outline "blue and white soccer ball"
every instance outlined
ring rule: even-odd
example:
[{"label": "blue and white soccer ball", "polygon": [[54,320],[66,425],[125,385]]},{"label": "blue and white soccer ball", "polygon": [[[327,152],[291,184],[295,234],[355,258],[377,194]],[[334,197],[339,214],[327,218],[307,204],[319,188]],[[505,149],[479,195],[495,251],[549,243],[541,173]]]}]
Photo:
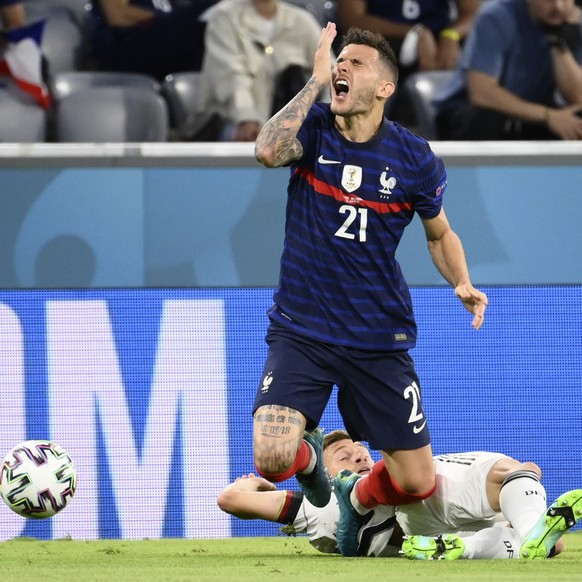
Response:
[{"label": "blue and white soccer ball", "polygon": [[4,458],[0,472],[0,493],[7,506],[21,516],[32,519],[41,519],[51,517],[66,507],[75,493],[77,477],[75,467],[70,455],[55,443],[44,440],[28,440],[14,447]]}]

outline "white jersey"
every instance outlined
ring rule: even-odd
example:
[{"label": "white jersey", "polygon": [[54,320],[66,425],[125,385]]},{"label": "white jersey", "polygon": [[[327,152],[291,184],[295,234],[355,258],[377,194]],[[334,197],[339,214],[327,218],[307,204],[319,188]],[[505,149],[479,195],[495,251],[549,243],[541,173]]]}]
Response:
[{"label": "white jersey", "polygon": [[398,507],[396,511],[397,520],[406,535],[425,535],[432,536],[444,533],[474,532],[494,525],[505,518],[491,508],[487,499],[486,486],[487,475],[492,466],[498,461],[507,457],[499,453],[479,452],[464,453],[435,456],[436,482],[437,486],[435,492],[428,498],[420,502]]},{"label": "white jersey", "polygon": [[[398,557],[399,546],[388,543],[394,532],[394,523],[396,519],[405,534],[412,535],[436,535],[444,533],[472,533],[504,522],[504,517],[489,506],[486,493],[486,479],[491,466],[507,456],[497,453],[474,452],[437,456],[435,460],[437,489],[432,496],[420,502],[394,508],[390,506],[378,506],[370,515],[370,521],[359,532],[359,555],[380,557]],[[337,553],[336,532],[339,510],[336,498],[333,494],[330,502],[323,508],[314,507],[304,497],[292,525],[297,532],[305,532],[314,547],[323,553]]]},{"label": "white jersey", "polygon": [[[304,497],[292,525],[297,532],[305,532],[311,544],[318,550],[325,553],[339,553],[336,540],[336,530],[339,517],[339,508],[336,496],[332,495],[329,503],[323,508],[315,507]],[[393,557],[399,555],[400,544],[391,546],[389,542],[392,536],[396,520],[394,507],[382,506],[371,514],[371,519],[359,532],[359,544],[361,555],[372,557]]]}]

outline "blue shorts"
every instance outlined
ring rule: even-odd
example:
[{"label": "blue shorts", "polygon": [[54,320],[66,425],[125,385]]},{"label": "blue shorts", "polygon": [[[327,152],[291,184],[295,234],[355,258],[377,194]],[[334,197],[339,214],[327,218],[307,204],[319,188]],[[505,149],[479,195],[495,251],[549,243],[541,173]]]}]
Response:
[{"label": "blue shorts", "polygon": [[260,384],[257,392],[252,412],[264,405],[278,405],[292,408],[302,413],[307,418],[307,430],[313,430],[318,424],[335,385],[338,389],[338,406],[346,429],[354,440],[367,441],[371,448],[378,450],[407,450],[419,448],[430,443],[430,436],[422,405],[419,380],[412,359],[407,351],[379,352],[356,349],[324,343],[295,333],[278,324],[271,322],[266,338],[269,348]]}]

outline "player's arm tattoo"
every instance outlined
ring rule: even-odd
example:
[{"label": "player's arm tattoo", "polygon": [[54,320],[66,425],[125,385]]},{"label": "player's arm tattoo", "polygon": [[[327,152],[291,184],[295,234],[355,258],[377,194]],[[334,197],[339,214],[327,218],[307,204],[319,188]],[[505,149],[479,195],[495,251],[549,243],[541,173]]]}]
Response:
[{"label": "player's arm tattoo", "polygon": [[323,86],[312,76],[303,89],[282,109],[264,125],[256,141],[256,150],[265,150],[274,152],[274,161],[273,166],[282,166],[301,158],[303,151],[301,144],[296,138],[297,134],[311,107],[317,98]]}]

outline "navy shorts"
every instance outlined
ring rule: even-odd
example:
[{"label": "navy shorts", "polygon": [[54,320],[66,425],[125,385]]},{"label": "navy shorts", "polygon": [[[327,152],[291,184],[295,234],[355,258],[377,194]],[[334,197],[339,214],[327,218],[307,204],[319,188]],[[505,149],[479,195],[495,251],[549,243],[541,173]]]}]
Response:
[{"label": "navy shorts", "polygon": [[260,384],[257,392],[252,412],[264,405],[278,405],[292,408],[302,413],[307,418],[307,430],[313,430],[318,424],[335,386],[338,386],[337,401],[345,428],[354,440],[367,441],[371,448],[378,450],[407,450],[419,448],[430,443],[430,436],[422,404],[419,380],[414,368],[414,363],[407,351],[379,352],[356,349],[324,343],[295,333],[278,324],[271,323],[266,338],[269,348]]}]

